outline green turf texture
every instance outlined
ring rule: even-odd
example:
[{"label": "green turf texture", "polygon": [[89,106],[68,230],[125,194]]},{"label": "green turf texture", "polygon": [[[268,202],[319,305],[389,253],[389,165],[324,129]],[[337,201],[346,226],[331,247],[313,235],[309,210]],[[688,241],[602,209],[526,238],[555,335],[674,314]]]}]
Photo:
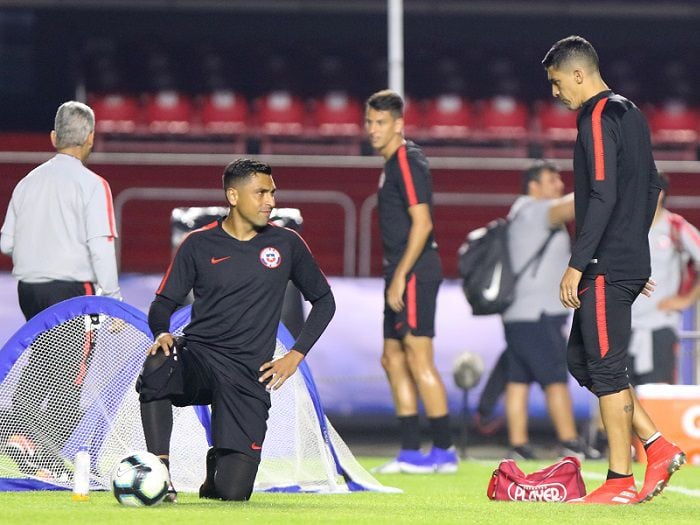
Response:
[{"label": "green turf texture", "polygon": [[[134,524],[185,524],[189,525],[226,523],[287,524],[365,523],[370,524],[422,523],[429,524],[516,524],[520,523],[600,525],[605,524],[655,524],[668,525],[700,523],[700,468],[686,466],[673,476],[669,489],[648,504],[629,506],[575,505],[557,503],[491,502],[486,497],[486,488],[490,475],[498,461],[462,461],[458,474],[406,475],[377,475],[381,483],[403,489],[403,494],[360,493],[336,495],[289,494],[254,494],[251,501],[242,503],[199,500],[195,494],[180,494],[178,505],[163,504],[152,508],[128,508],[119,505],[109,492],[92,492],[89,502],[72,502],[70,492],[0,492],[0,524]],[[589,491],[601,484],[607,463],[586,461],[583,467],[585,481]],[[544,462],[526,461],[518,463],[526,473],[545,466]],[[380,458],[361,458],[361,463],[368,469],[383,462]],[[635,475],[639,485],[643,477],[643,465],[635,465]]]}]

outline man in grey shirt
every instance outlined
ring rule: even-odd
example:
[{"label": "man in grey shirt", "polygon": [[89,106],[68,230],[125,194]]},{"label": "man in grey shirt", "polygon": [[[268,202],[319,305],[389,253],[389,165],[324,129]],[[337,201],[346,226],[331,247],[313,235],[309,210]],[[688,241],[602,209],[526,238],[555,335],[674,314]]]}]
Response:
[{"label": "man in grey shirt", "polygon": [[[93,147],[95,120],[93,110],[81,102],[69,101],[59,106],[55,119],[55,127],[50,136],[56,155],[30,172],[15,187],[0,234],[0,250],[13,258],[13,274],[18,280],[19,307],[27,320],[52,305],[75,296],[100,294],[120,300],[114,242],[117,236],[111,191],[108,182],[83,166]],[[83,341],[78,345],[33,345],[27,366],[23,370],[13,397],[12,410],[16,433],[9,436],[5,448],[24,473],[43,477],[58,476],[62,462],[54,456],[72,432],[80,417],[80,388],[90,356]],[[46,468],[52,460],[40,460],[43,447],[45,454],[53,457],[56,469]]]},{"label": "man in grey shirt", "polygon": [[[570,253],[570,240],[564,224],[574,218],[573,193],[562,197],[564,186],[558,169],[554,164],[539,161],[523,173],[523,195],[516,200],[509,213],[509,246],[514,272],[523,272],[516,285],[514,301],[502,315],[507,344],[506,359],[507,380],[505,406],[511,457],[518,459],[531,459],[535,457],[529,443],[528,428],[528,400],[530,383],[535,382],[540,384],[545,393],[547,406],[560,443],[562,455],[575,454],[583,456],[583,448],[579,443],[568,385],[565,332],[568,314],[559,301],[558,284],[550,278],[566,268]],[[544,245],[544,250],[540,257],[527,264]]]}]

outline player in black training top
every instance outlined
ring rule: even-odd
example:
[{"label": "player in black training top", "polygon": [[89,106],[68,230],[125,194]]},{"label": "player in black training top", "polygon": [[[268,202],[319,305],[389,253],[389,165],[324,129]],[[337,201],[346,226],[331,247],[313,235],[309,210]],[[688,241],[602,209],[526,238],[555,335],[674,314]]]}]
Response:
[{"label": "player in black training top", "polygon": [[[442,277],[441,264],[433,234],[432,207],[432,183],[427,161],[421,150],[412,142],[403,139],[403,100],[397,93],[386,90],[374,94],[367,100],[365,125],[373,148],[384,156],[385,164],[379,183],[378,200],[379,221],[384,251],[383,265],[385,282],[384,339],[382,362],[391,387],[401,431],[401,449],[396,459],[376,470],[383,473],[398,472],[416,473],[429,472],[453,472],[457,469],[458,459],[451,441],[446,393],[443,383],[433,361],[434,320],[437,294]],[[420,393],[432,429],[433,447],[429,455],[421,454],[418,419],[418,397]]]},{"label": "player in black training top", "polygon": [[[171,405],[181,406],[212,404],[212,447],[207,454],[207,478],[200,489],[200,497],[240,500],[249,500],[259,464],[270,403],[269,390],[278,389],[296,370],[301,361],[328,325],[336,309],[330,286],[302,238],[294,231],[267,223],[274,205],[275,185],[268,164],[240,158],[228,165],[224,171],[223,184],[230,210],[228,216],[189,234],[181,244],[159,288],[149,311],[149,325],[155,337],[138,384],[147,449],[168,462],[172,422]],[[292,349],[281,358],[272,361],[285,290],[290,279],[313,306]],[[170,316],[184,302],[191,289],[194,295],[190,324],[184,329],[184,338],[174,338],[169,332]],[[169,498],[175,499],[174,489]]]},{"label": "player in black training top", "polygon": [[[589,42],[579,36],[572,36],[555,43],[543,60],[553,95],[572,110],[580,110],[577,121],[578,135],[574,155],[576,235],[569,264],[560,283],[560,299],[565,306],[575,309],[567,355],[569,370],[579,383],[598,396],[602,418],[607,431],[610,451],[608,477],[603,485],[583,498],[582,503],[620,504],[647,501],[662,491],[671,476],[685,460],[685,454],[662,436],[638,401],[629,381],[627,348],[631,333],[631,305],[640,293],[650,294],[653,283],[646,284],[651,272],[648,236],[660,189],[660,180],[654,162],[647,122],[633,103],[610,90],[601,77],[597,53]],[[644,442],[648,460],[643,488],[637,492],[631,469],[630,438],[633,430]]]}]

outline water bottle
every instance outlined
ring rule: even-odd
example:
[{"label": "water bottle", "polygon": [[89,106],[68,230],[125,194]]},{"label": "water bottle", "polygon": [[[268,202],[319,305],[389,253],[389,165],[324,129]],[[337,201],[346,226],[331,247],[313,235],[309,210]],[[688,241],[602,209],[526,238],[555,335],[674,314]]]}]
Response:
[{"label": "water bottle", "polygon": [[74,466],[73,486],[72,499],[75,501],[87,501],[89,498],[90,474],[90,455],[86,446],[81,446],[78,451],[75,457]]}]

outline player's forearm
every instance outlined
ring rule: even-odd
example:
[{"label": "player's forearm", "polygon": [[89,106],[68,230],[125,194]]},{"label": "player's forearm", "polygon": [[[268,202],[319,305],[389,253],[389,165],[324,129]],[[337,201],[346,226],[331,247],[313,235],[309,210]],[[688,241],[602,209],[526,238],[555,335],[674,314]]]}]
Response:
[{"label": "player's forearm", "polygon": [[154,338],[157,338],[159,334],[169,332],[170,328],[170,319],[179,304],[161,295],[156,295],[156,296],[149,309],[148,318],[148,323]]},{"label": "player's forearm", "polygon": [[88,246],[91,262],[96,278],[98,286],[101,288],[104,296],[110,297],[121,300],[122,299],[118,282],[118,276],[116,260],[114,240],[107,237],[98,237],[88,240]]},{"label": "player's forearm", "polygon": [[580,232],[572,249],[572,253],[569,264],[570,267],[583,271],[594,257],[609,222],[614,206],[614,202],[609,202],[592,201],[588,209]]},{"label": "player's forearm", "polygon": [[574,219],[575,214],[574,203],[574,193],[570,193],[558,199],[553,200],[549,210],[549,222],[551,227],[558,227]]},{"label": "player's forearm", "polygon": [[425,221],[417,222],[414,221],[410,227],[406,248],[395,270],[394,275],[406,276],[413,268],[424,249],[427,241],[433,229],[432,221],[424,222]]},{"label": "player's forearm", "polygon": [[336,307],[334,297],[330,289],[329,292],[312,303],[312,307],[307,318],[295,343],[293,349],[304,355],[306,355],[322,334],[330,322],[334,315]]},{"label": "player's forearm", "polygon": [[13,236],[7,233],[2,233],[0,236],[0,251],[4,254],[11,256],[13,251],[14,245],[14,240]]}]

